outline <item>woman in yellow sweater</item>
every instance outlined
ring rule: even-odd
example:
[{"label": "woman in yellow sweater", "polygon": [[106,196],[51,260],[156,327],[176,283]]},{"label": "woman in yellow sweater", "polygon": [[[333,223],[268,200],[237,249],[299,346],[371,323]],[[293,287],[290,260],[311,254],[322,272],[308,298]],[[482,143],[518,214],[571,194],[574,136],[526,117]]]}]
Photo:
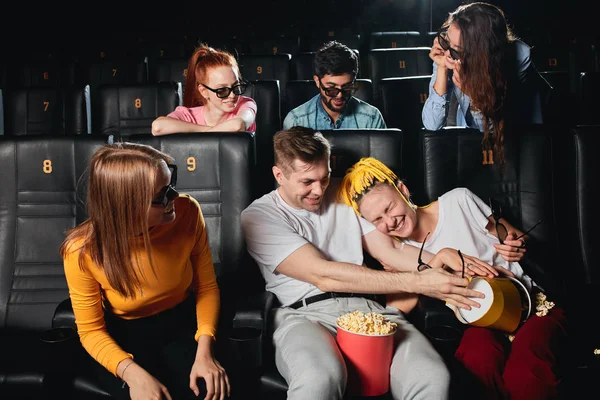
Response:
[{"label": "woman in yellow sweater", "polygon": [[60,249],[80,340],[85,349],[100,365],[99,384],[117,398],[145,399],[169,399],[192,398],[223,399],[230,394],[229,379],[224,369],[214,357],[212,346],[215,336],[220,304],[219,292],[202,212],[196,200],[175,190],[177,168],[171,157],[149,146],[130,143],[105,144],[90,159],[87,201],[89,218],[69,232]]}]

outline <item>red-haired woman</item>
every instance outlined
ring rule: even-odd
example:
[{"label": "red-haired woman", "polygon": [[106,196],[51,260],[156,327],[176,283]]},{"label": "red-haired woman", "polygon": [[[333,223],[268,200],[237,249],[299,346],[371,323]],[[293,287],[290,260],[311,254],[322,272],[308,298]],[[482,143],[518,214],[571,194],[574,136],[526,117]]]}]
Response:
[{"label": "red-haired woman", "polygon": [[242,78],[238,64],[234,56],[228,52],[210,47],[205,44],[200,44],[191,56],[188,63],[188,72],[183,93],[183,105],[178,107],[166,116],[159,117],[152,122],[152,134],[156,136],[178,133],[234,131],[242,131],[255,132],[256,128],[255,118],[257,109],[255,101],[249,97],[243,96],[248,84]]}]

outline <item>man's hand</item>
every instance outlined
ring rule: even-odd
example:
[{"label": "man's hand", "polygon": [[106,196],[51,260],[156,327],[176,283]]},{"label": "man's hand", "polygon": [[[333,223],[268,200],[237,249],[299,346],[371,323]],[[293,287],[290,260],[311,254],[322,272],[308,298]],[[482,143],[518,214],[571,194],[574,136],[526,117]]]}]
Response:
[{"label": "man's hand", "polygon": [[456,276],[442,268],[432,268],[419,272],[412,272],[418,276],[416,283],[415,292],[430,297],[439,299],[457,307],[469,310],[473,307],[479,308],[480,304],[470,298],[485,298],[483,293],[467,288],[469,282],[468,278],[463,278]]},{"label": "man's hand", "polygon": [[[429,263],[430,266],[437,268],[445,266],[454,271],[462,274],[463,268],[463,264],[457,249],[447,248],[443,248],[437,253]],[[492,277],[498,276],[498,273],[495,267],[475,257],[462,253],[464,261],[464,275],[469,277],[477,275],[481,276]]]}]

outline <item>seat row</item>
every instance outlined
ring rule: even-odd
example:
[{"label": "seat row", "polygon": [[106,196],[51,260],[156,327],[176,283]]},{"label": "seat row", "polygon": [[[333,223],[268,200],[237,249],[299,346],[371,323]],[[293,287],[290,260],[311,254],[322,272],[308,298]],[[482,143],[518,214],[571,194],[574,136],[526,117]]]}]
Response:
[{"label": "seat row", "polygon": [[[568,128],[541,125],[521,128],[506,145],[507,163],[503,167],[493,164],[481,148],[481,133],[467,128],[447,128],[440,131],[419,131],[419,157],[409,163],[403,157],[403,132],[397,129],[329,131],[322,132],[333,144],[331,161],[332,177],[337,180],[359,157],[374,156],[388,165],[402,177],[416,169],[418,179],[408,183],[417,204],[425,204],[451,188],[467,187],[483,198],[492,197],[501,204],[506,218],[524,230],[540,219],[545,220],[532,234],[531,243],[537,243],[543,262],[532,272],[535,281],[563,286],[568,293],[567,304],[573,322],[566,380],[568,398],[586,393],[599,369],[592,350],[598,347],[599,332],[588,309],[599,287],[600,267],[593,232],[600,219],[595,202],[599,194],[595,180],[600,171],[600,163],[593,150],[600,144],[600,125]],[[88,395],[108,397],[93,381],[87,370],[80,366],[81,350],[73,329],[75,325],[60,257],[57,252],[66,230],[86,219],[85,198],[86,162],[94,151],[106,142],[106,138],[89,135],[0,137],[0,167],[3,172],[3,189],[0,193],[0,284],[0,398],[84,398]],[[256,171],[255,144],[252,135],[245,133],[211,133],[200,135],[176,135],[156,137],[147,134],[127,135],[115,139],[149,144],[173,156],[179,166],[178,189],[195,197],[202,205],[222,300],[222,311],[217,337],[218,353],[232,377],[234,398],[286,398],[286,383],[276,370],[270,349],[268,309],[274,305],[274,298],[264,291],[262,279],[246,252],[240,225],[240,213],[257,195],[255,187],[262,183],[274,188],[274,178]],[[431,328],[448,321],[448,316],[425,308],[414,322],[443,351]],[[257,331],[249,339],[240,345],[238,332]]]},{"label": "seat row", "polygon": [[[165,115],[181,104],[182,90],[178,81],[167,81],[158,83],[133,84],[119,83],[99,85],[93,94],[89,85],[71,86],[66,88],[26,87],[0,92],[4,120],[0,117],[0,132],[16,135],[55,133],[74,134],[149,133],[152,120],[158,116]],[[421,128],[421,110],[428,96],[430,75],[405,77],[388,77],[377,80],[359,78],[355,96],[379,108],[388,127],[399,128],[406,132],[412,132]],[[544,121],[568,125],[596,123],[598,102],[594,94],[600,87],[599,72],[581,72],[575,76],[565,71],[549,71],[540,73],[551,85],[543,95]],[[257,101],[257,135],[268,137],[278,130],[289,110],[303,103],[319,92],[313,80],[289,80],[284,90],[279,79],[257,79],[252,81],[245,94]]]},{"label": "seat row", "polygon": [[[152,83],[167,81],[185,82],[188,65],[188,57],[161,57],[154,59],[143,56],[135,57],[131,56],[115,58],[106,56],[90,60],[72,61],[65,63],[55,59],[48,59],[33,61],[16,60],[12,62],[0,64],[0,89],[6,89],[43,86],[48,87],[57,87],[74,85],[89,84],[93,92],[99,84]],[[373,49],[366,53],[359,53],[362,66],[359,70],[359,77],[371,79],[375,81],[387,77],[427,75],[432,73],[432,63],[428,55],[430,48],[425,46],[382,49]],[[301,80],[312,79],[314,74],[313,62],[315,51],[293,54],[280,52],[276,53],[253,54],[243,53],[237,56],[242,75],[246,80],[262,80],[275,79],[279,80],[283,91],[288,80]]]}]

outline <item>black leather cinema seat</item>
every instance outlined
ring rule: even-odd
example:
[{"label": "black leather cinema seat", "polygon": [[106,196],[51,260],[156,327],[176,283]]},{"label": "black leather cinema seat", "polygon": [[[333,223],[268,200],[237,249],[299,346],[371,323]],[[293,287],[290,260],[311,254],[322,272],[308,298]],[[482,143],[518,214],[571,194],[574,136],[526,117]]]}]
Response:
[{"label": "black leather cinema seat", "polygon": [[[385,129],[373,130],[352,129],[348,130],[325,130],[321,132],[332,144],[331,170],[332,182],[341,180],[347,169],[362,157],[372,156],[381,160],[396,171],[402,172],[402,162],[401,158],[403,141],[403,133],[398,129]],[[247,327],[261,330],[262,352],[262,366],[255,371],[259,376],[258,395],[252,398],[261,399],[286,399],[287,384],[275,366],[271,335],[272,335],[272,322],[269,318],[269,311],[276,303],[274,296],[269,292],[264,291],[264,282],[257,268],[254,264],[254,275],[259,277],[256,290],[238,306],[238,311],[233,321],[234,327],[241,328]]]},{"label": "black leather cinema seat", "polygon": [[372,49],[367,53],[367,77],[373,81],[373,87],[375,100],[379,105],[380,97],[379,81],[384,78],[413,76],[428,75],[432,75],[432,62],[429,58],[430,47],[406,47],[402,48]]},{"label": "black leather cinema seat", "polygon": [[67,77],[65,73],[67,70],[56,57],[46,57],[42,59],[18,60],[14,60],[10,63],[9,70],[9,74],[10,78],[9,83],[12,89],[31,87],[35,87],[58,88],[67,84],[65,80]]},{"label": "black leather cinema seat", "polygon": [[[0,336],[0,399],[44,399],[65,398],[67,391],[54,392],[54,379],[62,374],[67,366],[68,354],[58,358],[54,350],[64,345],[59,342],[51,345],[40,340],[51,328],[54,311],[58,304],[69,296],[58,249],[64,237],[64,232],[79,222],[78,216],[81,212],[77,196],[77,177],[83,174],[88,157],[103,140],[84,135],[71,138],[60,136],[34,137],[0,137],[0,164],[3,189],[0,194]],[[58,340],[60,335],[46,335],[45,337]]]},{"label": "black leather cinema seat", "polygon": [[[423,106],[428,96],[430,75],[405,77],[387,78],[379,80],[380,96],[380,109],[388,127],[401,129],[404,134],[403,160],[405,165],[403,178],[409,187],[419,183],[418,166],[421,161],[418,149],[418,137],[423,125],[421,115]],[[417,189],[418,185],[413,187]]]},{"label": "black leather cinema seat", "polygon": [[557,209],[557,218],[563,219],[565,223],[559,232],[561,236],[561,247],[567,246],[570,251],[562,260],[564,276],[567,282],[569,297],[572,301],[570,316],[572,323],[571,351],[573,367],[572,374],[568,379],[568,385],[572,398],[583,398],[595,387],[600,369],[600,356],[593,354],[599,347],[600,330],[596,321],[598,313],[595,308],[600,287],[600,256],[595,232],[600,222],[600,212],[598,205],[600,190],[597,183],[600,172],[600,159],[595,152],[600,144],[600,125],[573,127],[568,137],[571,145],[561,148],[568,158],[568,174],[561,184],[558,197],[566,200],[563,207]]},{"label": "black leather cinema seat", "polygon": [[[232,321],[236,299],[251,288],[252,277],[251,270],[247,264],[244,238],[241,231],[240,213],[253,199],[252,179],[254,164],[254,143],[252,135],[246,132],[237,133],[225,132],[196,135],[173,135],[158,137],[150,135],[137,135],[123,136],[114,140],[120,140],[148,144],[173,156],[179,167],[177,189],[183,193],[189,193],[201,204],[208,231],[209,243],[221,294],[221,309],[217,343],[218,360],[226,367],[235,389],[240,393],[237,382],[242,379],[238,372],[242,366],[235,363],[239,357],[235,351],[236,347],[229,347]],[[102,398],[109,397],[95,382],[87,363],[94,361],[79,347],[80,362],[77,366],[72,391],[75,399]],[[74,317],[68,298],[56,308],[53,323],[55,327],[75,327]]]},{"label": "black leather cinema seat", "polygon": [[422,34],[418,31],[380,31],[378,32],[371,32],[369,38],[369,48],[372,49],[392,48],[413,47],[419,47],[423,41]]},{"label": "black leather cinema seat", "polygon": [[97,88],[96,96],[91,98],[92,110],[92,135],[106,135],[113,134],[117,135],[144,134],[150,134],[153,120],[160,116],[166,115],[175,109],[180,103],[181,96],[178,85],[174,82],[135,84],[127,85],[123,84],[101,85]]},{"label": "black leather cinema seat", "polygon": [[184,87],[188,69],[188,59],[183,57],[178,58],[157,58],[149,75],[149,82],[180,82]]},{"label": "black leather cinema seat", "polygon": [[389,78],[380,79],[379,84],[381,95],[380,109],[388,127],[398,128],[403,130],[407,134],[416,136],[422,127],[422,121],[421,114],[424,104],[427,99],[429,90],[430,75]]},{"label": "black leather cinema seat", "polygon": [[101,85],[128,85],[144,83],[148,82],[148,64],[145,57],[135,56],[127,57],[123,56],[107,57],[103,57],[85,58],[80,60],[76,60],[69,64],[69,70],[67,74],[67,79],[70,84],[78,84],[89,85],[91,97],[93,102],[96,95],[97,88]]},{"label": "black leather cinema seat", "polygon": [[273,188],[272,182],[273,178],[271,167],[273,163],[273,142],[272,140],[274,133],[281,129],[282,122],[281,113],[280,89],[278,80],[254,80],[248,87],[244,95],[252,98],[256,101],[257,105],[255,141],[256,161],[256,165],[254,181],[255,192],[254,197],[260,196]]},{"label": "black leather cinema seat", "polygon": [[65,88],[43,87],[36,87],[15,89],[5,93],[5,130],[7,135],[19,136],[24,135],[51,135],[60,134],[69,136],[88,133],[88,124],[90,117],[90,105],[89,86],[80,87],[73,85]]},{"label": "black leather cinema seat", "polygon": [[582,125],[599,124],[600,122],[600,118],[598,115],[598,109],[600,105],[600,102],[597,98],[597,94],[600,87],[600,72],[582,72],[579,74],[578,95],[577,107],[578,113],[577,123]]},{"label": "black leather cinema seat", "polygon": [[285,93],[286,85],[291,78],[291,54],[279,52],[275,54],[241,54],[239,58],[239,63],[242,76],[247,80],[253,81],[260,80],[278,80],[281,93]]},{"label": "black leather cinema seat", "polygon": [[314,59],[316,54],[315,50],[311,52],[303,52],[296,55],[292,57],[293,72],[292,76],[294,80],[312,80],[314,75]]},{"label": "black leather cinema seat", "polygon": [[297,35],[266,35],[268,36],[262,35],[258,35],[252,38],[245,49],[247,54],[276,54],[280,53],[289,54],[294,58],[298,52],[300,39]]},{"label": "black leather cinema seat", "polygon": [[[482,149],[482,135],[477,129],[463,128],[445,128],[439,131],[422,131],[420,137],[422,157],[422,179],[421,194],[415,204],[422,205],[435,200],[444,193],[456,187],[467,187],[486,202],[491,198],[496,206],[501,205],[503,217],[522,230],[527,230],[539,221],[544,221],[530,233],[528,245],[528,257],[521,262],[526,272],[555,299],[565,304],[565,288],[563,267],[559,261],[563,248],[559,245],[555,215],[555,173],[553,139],[556,134],[553,127],[538,125],[516,129],[512,138],[508,137],[505,143],[506,163],[502,168],[498,163],[490,163],[489,151]],[[443,304],[438,309],[427,307],[432,303],[426,298],[424,329],[437,324],[461,325]]]}]

